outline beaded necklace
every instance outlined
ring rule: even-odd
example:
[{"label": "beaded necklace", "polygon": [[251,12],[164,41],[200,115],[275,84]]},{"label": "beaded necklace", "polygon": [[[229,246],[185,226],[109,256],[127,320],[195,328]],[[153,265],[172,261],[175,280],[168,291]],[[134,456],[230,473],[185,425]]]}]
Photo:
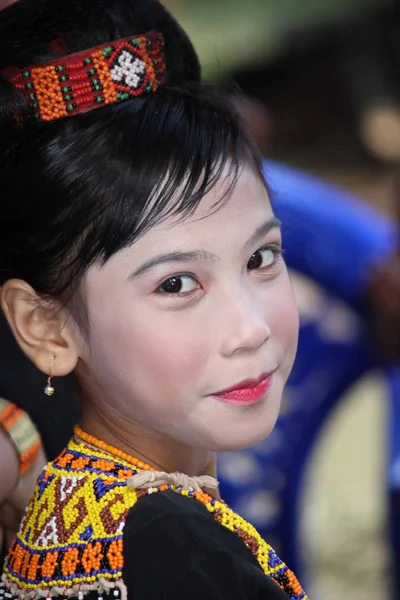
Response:
[{"label": "beaded necklace", "polygon": [[191,500],[200,502],[218,523],[238,536],[254,555],[263,571],[293,600],[308,600],[295,576],[261,537],[255,528],[234,512],[224,502],[214,499],[200,487],[212,487],[212,478],[191,478],[181,474],[160,473],[144,462],[88,434],[78,427],[73,438],[58,458],[47,465],[40,476],[33,496],[7,558],[0,586],[0,599],[31,600],[54,597],[83,599],[84,595],[92,591],[97,592],[99,598],[108,595],[127,600],[127,589],[123,579],[124,557],[123,531],[128,514],[142,498],[150,494],[172,490]]},{"label": "beaded necklace", "polygon": [[111,456],[116,457],[141,470],[152,471],[156,470],[152,466],[125,452],[120,449],[109,444],[84,431],[79,425],[75,425],[74,430],[75,435],[77,438],[93,447],[101,450]]},{"label": "beaded necklace", "polygon": [[[217,500],[201,490],[186,489],[178,488],[173,484],[169,484],[167,477],[165,482],[155,487],[147,486],[148,493],[162,492],[171,489],[188,498],[193,498],[203,504],[213,516],[215,520],[241,538],[256,558],[265,574],[269,576],[279,585],[292,600],[307,600],[307,597],[293,572],[279,559],[270,545],[266,543],[255,528],[231,509],[222,501]],[[110,445],[83,431],[80,427],[76,426],[74,432],[82,441],[99,448],[111,455],[117,456],[144,471],[156,472],[154,468],[149,465],[117,448]],[[150,477],[150,482],[155,477]],[[173,479],[175,474],[171,474]],[[159,475],[167,475],[163,473]]]}]

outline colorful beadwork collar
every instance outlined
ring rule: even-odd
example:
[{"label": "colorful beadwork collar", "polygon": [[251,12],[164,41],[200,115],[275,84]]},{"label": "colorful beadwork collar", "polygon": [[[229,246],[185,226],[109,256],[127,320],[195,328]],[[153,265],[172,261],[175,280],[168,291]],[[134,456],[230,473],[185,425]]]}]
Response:
[{"label": "colorful beadwork collar", "polygon": [[151,31],[149,33],[108,43],[68,56],[41,64],[29,66],[22,70],[6,69],[2,74],[24,95],[35,118],[40,121],[49,121],[90,111],[101,106],[113,104],[155,91],[164,82],[166,70],[164,51],[164,38],[158,31]]},{"label": "colorful beadwork collar", "polygon": [[[81,598],[90,591],[96,591],[99,596],[112,591],[114,596],[127,600],[127,591],[122,576],[124,563],[123,548],[123,531],[128,513],[140,498],[152,493],[161,492],[174,488],[168,485],[142,490],[131,489],[127,483],[132,476],[140,473],[141,469],[120,458],[115,458],[100,450],[96,450],[75,438],[69,444],[57,460],[47,465],[40,477],[18,534],[10,551],[4,568],[3,581],[7,592],[19,600],[61,596]],[[273,579],[285,592],[290,600],[308,600],[295,576],[261,537],[255,528],[221,502],[203,493],[180,489],[175,490],[188,498],[202,502],[218,523],[226,527],[239,536],[256,558],[265,574]]]}]

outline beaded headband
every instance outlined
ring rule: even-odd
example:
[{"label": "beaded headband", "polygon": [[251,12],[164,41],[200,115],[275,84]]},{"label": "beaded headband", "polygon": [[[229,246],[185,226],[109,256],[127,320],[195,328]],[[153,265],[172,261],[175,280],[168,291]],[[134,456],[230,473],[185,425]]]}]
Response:
[{"label": "beaded headband", "polygon": [[164,37],[158,32],[152,31],[145,34],[108,43],[52,61],[5,73],[6,78],[25,96],[37,121],[52,121],[65,117],[87,112],[105,105],[115,104],[154,91],[164,82],[166,69],[164,51]]}]

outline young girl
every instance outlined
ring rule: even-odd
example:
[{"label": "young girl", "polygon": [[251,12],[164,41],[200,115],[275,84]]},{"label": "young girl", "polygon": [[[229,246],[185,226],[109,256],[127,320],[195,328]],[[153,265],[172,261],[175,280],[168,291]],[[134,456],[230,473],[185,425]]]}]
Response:
[{"label": "young girl", "polygon": [[183,31],[157,0],[22,0],[2,12],[0,30],[2,71],[1,92],[0,180],[2,213],[8,224],[2,239],[2,306],[19,346],[43,373],[44,392],[57,400],[57,378],[75,371],[80,383],[84,404],[82,420],[65,451],[43,471],[3,570],[3,594],[8,598],[102,598],[106,596],[131,600],[201,598],[212,600],[307,598],[295,577],[252,526],[230,510],[219,496],[215,453],[252,446],[269,434],[277,418],[282,392],[294,359],[298,324],[291,284],[281,254],[280,224],[273,215],[256,151],[225,96],[201,84],[197,56]]}]

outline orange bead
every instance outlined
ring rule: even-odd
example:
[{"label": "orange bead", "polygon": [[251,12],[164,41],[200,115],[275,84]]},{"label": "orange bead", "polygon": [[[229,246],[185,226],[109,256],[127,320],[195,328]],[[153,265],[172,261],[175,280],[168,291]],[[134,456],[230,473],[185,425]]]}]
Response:
[{"label": "orange bead", "polygon": [[[110,445],[83,431],[79,425],[76,425],[74,429],[74,433],[80,438],[91,445],[99,448],[110,454],[115,456],[143,470],[154,470],[154,468],[137,458],[132,456],[117,448]],[[138,466],[140,462],[142,466]]]}]

